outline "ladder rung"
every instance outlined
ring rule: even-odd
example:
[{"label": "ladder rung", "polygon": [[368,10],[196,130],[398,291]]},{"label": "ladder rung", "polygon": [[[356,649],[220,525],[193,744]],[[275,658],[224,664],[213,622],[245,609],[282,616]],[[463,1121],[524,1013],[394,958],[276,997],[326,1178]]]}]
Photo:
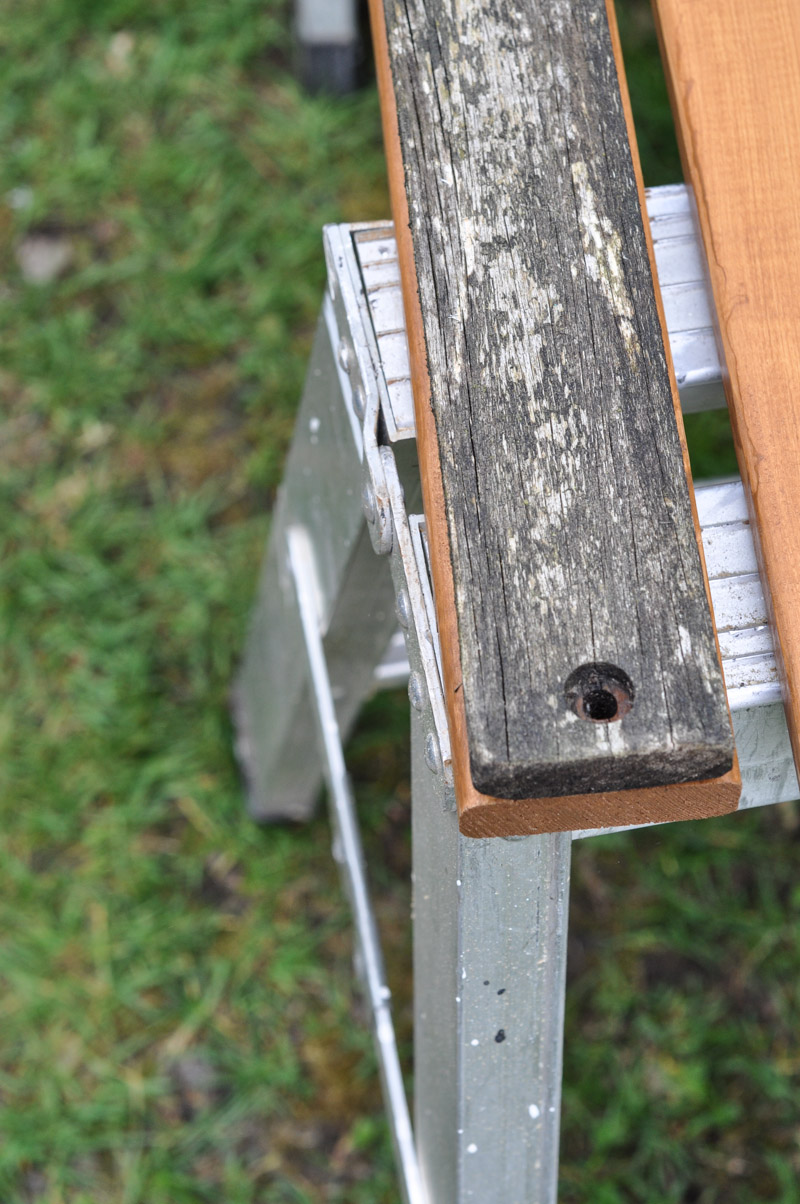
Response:
[{"label": "ladder rung", "polygon": [[[646,196],[659,278],[675,371],[684,413],[726,406],[713,325],[713,308],[706,281],[704,257],[695,232],[689,198],[684,185],[648,189]],[[391,221],[365,228],[362,224],[352,230],[355,246],[387,386],[389,402],[400,438],[414,437],[414,414],[396,242]]]}]

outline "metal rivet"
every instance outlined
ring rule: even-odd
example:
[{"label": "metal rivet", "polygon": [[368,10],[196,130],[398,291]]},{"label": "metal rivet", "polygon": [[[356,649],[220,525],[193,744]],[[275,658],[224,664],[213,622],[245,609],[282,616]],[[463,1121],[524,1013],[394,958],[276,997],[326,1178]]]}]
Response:
[{"label": "metal rivet", "polygon": [[426,765],[432,773],[437,774],[441,773],[442,765],[441,754],[438,740],[433,732],[429,732],[426,737],[424,757]]},{"label": "metal rivet", "polygon": [[362,492],[362,506],[365,517],[367,521],[370,525],[374,525],[377,518],[377,506],[375,493],[371,482],[367,481],[364,486]]},{"label": "metal rivet", "polygon": [[415,671],[410,674],[408,685],[408,693],[411,704],[416,710],[421,711],[425,708],[427,701],[427,692],[425,682],[421,673]]},{"label": "metal rivet", "polygon": [[366,406],[366,401],[364,391],[360,385],[356,384],[353,388],[352,395],[352,404],[354,412],[359,420],[363,419]]},{"label": "metal rivet", "polygon": [[352,358],[352,353],[350,347],[343,336],[339,343],[338,352],[338,358],[340,366],[345,373],[349,374],[351,370]]},{"label": "metal rivet", "polygon": [[375,552],[381,555],[387,554],[391,551],[393,543],[393,526],[391,513],[387,504],[380,502],[372,482],[367,480],[362,490],[362,507],[367,523],[372,545]]},{"label": "metal rivet", "polygon": [[410,603],[408,595],[405,589],[401,589],[397,594],[396,603],[396,613],[401,626],[407,629],[410,624]]}]

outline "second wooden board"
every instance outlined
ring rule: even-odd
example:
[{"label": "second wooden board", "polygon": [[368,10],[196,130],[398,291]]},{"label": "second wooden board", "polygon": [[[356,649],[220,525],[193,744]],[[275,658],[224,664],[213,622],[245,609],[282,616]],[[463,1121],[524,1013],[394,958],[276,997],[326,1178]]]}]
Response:
[{"label": "second wooden board", "polygon": [[799,0],[656,0],[664,55],[687,178],[693,187],[717,313],[725,383],[742,478],[749,503],[796,765],[800,766],[800,8]]}]

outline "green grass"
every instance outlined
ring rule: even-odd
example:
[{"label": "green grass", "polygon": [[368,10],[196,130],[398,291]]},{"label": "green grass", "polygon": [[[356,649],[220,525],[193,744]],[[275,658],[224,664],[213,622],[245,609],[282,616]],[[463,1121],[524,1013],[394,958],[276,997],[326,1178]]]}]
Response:
[{"label": "green grass", "polygon": [[[0,13],[0,332],[0,499],[3,690],[0,705],[0,1201],[4,1204],[318,1204],[379,1204],[397,1199],[373,1059],[351,977],[351,943],[323,816],[306,828],[260,830],[244,819],[227,704],[324,279],[319,227],[326,221],[378,217],[388,212],[375,93],[344,101],[305,98],[291,80],[287,8],[264,0],[189,5],[181,0],[8,0]],[[562,1196],[563,1201],[797,1201],[798,951],[795,816],[786,810],[586,843],[577,847],[567,1028]],[[408,703],[393,693],[371,704],[348,754],[365,820],[404,1051],[409,1041]],[[70,265],[48,285],[25,281],[18,256],[34,235],[66,246]],[[635,97],[652,93],[652,36],[637,6],[624,20]],[[646,118],[645,174],[670,173],[662,98]],[[723,471],[712,447],[708,471]]]}]

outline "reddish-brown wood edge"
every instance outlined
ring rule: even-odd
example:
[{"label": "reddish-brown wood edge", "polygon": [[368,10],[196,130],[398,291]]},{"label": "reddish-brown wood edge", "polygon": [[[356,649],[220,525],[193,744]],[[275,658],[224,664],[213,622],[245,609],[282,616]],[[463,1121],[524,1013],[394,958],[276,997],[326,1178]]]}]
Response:
[{"label": "reddish-brown wood edge", "polygon": [[[454,586],[439,455],[415,265],[396,106],[382,0],[369,0],[370,13],[392,210],[399,259],[413,389],[419,462],[442,657],[444,694],[448,715],[455,791],[461,832],[470,837],[513,836],[713,817],[736,810],[741,790],[741,777],[735,752],[732,770],[718,779],[610,793],[521,800],[497,799],[477,792],[471,780],[465,710],[462,691]],[[612,0],[606,0],[608,15],[642,211],[644,207],[644,188]],[[655,289],[672,384],[673,397],[709,605],[711,601],[683,425],[660,295]],[[657,275],[648,224],[644,222],[654,281]]]},{"label": "reddish-brown wood edge", "polygon": [[797,469],[800,458],[800,222],[797,148],[800,143],[800,8],[795,0],[723,0],[694,4],[673,0],[652,0],[685,177],[691,187],[713,295],[717,337],[734,442],[749,512],[795,763],[800,770],[800,480]]}]

